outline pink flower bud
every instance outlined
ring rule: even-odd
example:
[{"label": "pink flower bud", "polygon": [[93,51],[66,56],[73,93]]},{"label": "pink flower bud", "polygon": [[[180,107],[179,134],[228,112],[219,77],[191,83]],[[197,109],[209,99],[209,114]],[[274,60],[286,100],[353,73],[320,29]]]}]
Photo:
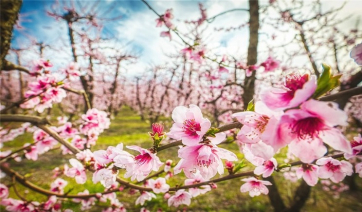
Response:
[{"label": "pink flower bud", "polygon": [[211,183],[209,184],[212,189],[217,189],[217,185],[215,183]]},{"label": "pink flower bud", "polygon": [[164,128],[162,124],[158,123],[153,123],[152,126],[152,132],[151,134],[150,132],[151,136],[155,136],[156,132],[158,135],[159,136],[163,136],[164,134],[163,129],[164,131]]},{"label": "pink flower bud", "polygon": [[233,162],[229,161],[226,160],[225,163],[226,169],[233,169],[234,165]]},{"label": "pink flower bud", "polygon": [[100,193],[96,193],[96,197],[99,198],[103,197],[102,196],[102,194]]},{"label": "pink flower bud", "polygon": [[164,198],[165,199],[169,199],[171,195],[169,193],[165,193]]}]

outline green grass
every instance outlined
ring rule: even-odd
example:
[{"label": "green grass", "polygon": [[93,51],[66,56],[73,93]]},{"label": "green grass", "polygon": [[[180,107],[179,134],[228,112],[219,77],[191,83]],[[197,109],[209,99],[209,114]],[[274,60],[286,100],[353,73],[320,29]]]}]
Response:
[{"label": "green grass", "polygon": [[[159,194],[156,199],[148,202],[143,206],[151,211],[155,211],[160,208],[164,211],[175,211],[186,208],[190,211],[274,211],[266,195],[252,198],[246,193],[241,193],[239,189],[243,182],[238,179],[228,181],[217,183],[218,188],[211,191],[205,195],[201,195],[192,199],[192,204],[188,207],[183,205],[176,208],[168,208],[167,201],[163,199],[163,194]],[[123,108],[119,115],[113,119],[110,128],[103,133],[99,138],[96,146],[91,150],[106,149],[108,145],[115,146],[120,143],[124,143],[124,145],[139,145],[145,148],[151,147],[152,143],[148,133],[150,130],[150,124],[140,120],[139,116],[128,108]],[[54,181],[51,170],[62,165],[67,163],[72,156],[68,155],[64,156],[59,149],[55,149],[40,156],[36,162],[32,161],[24,160],[20,163],[13,161],[10,162],[11,167],[21,174],[26,175],[29,180],[39,186],[49,190],[50,183]],[[321,186],[318,185],[312,189],[312,193],[302,211],[344,211],[344,212],[360,210],[362,203],[360,202],[361,190],[354,193],[348,192],[344,192],[337,201],[328,193],[322,190]],[[82,191],[86,188],[92,193],[104,191],[104,187],[99,183],[94,185],[91,180],[93,174],[88,172],[88,180],[85,185],[77,185],[74,180],[63,175],[62,178],[69,182],[64,192],[70,191],[71,195]],[[298,183],[293,183],[283,180],[282,173],[276,173],[274,176],[280,192],[286,204],[291,201],[292,195]],[[122,192],[117,193],[117,196],[129,211],[140,211],[141,206],[135,206],[134,203],[139,196],[139,192],[130,195],[130,190],[126,189]],[[11,149],[22,146],[23,144],[32,142],[32,134],[26,134],[20,136],[13,141],[4,143],[4,150]],[[42,201],[46,199],[45,195],[38,194],[27,189],[16,183],[16,186],[20,192],[28,200]],[[158,153],[158,155],[163,162],[169,159],[173,160],[175,164],[178,162],[177,153],[177,147],[172,148]],[[224,144],[219,147],[228,149],[236,153],[239,159],[243,158],[236,144]],[[183,183],[184,178],[182,173],[170,179],[168,183],[172,186]],[[70,208],[76,211],[80,211],[80,206],[70,201],[67,201],[63,203],[63,208]],[[100,203],[94,207],[89,211],[101,211],[104,207],[106,203]],[[10,185],[12,181],[8,178],[3,178],[2,183]],[[358,186],[362,188],[361,178],[358,178]],[[170,125],[167,119],[163,117],[162,121]],[[16,197],[11,188],[11,197]],[[279,157],[277,161],[282,162],[282,157]],[[251,170],[247,167],[240,171]],[[124,172],[120,172],[119,176],[122,177]],[[285,155],[284,151],[278,155]],[[136,152],[130,151],[132,153],[136,154]]]}]

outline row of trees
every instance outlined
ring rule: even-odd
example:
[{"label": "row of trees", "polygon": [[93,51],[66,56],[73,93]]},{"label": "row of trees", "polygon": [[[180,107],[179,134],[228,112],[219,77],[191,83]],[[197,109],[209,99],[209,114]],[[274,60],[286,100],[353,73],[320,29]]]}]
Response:
[{"label": "row of trees", "polygon": [[[127,64],[137,62],[137,55],[123,50],[121,44],[113,37],[104,37],[101,32],[107,26],[105,21],[115,21],[120,17],[102,17],[111,13],[98,11],[96,5],[56,5],[48,11],[49,15],[67,26],[68,48],[60,49],[35,40],[26,48],[10,49],[7,61],[2,55],[1,77],[2,83],[2,122],[30,122],[39,128],[34,134],[34,144],[2,154],[1,170],[15,180],[37,192],[61,198],[82,199],[81,204],[86,208],[107,194],[120,190],[113,185],[116,181],[122,185],[142,192],[137,202],[142,204],[153,197],[155,190],[165,186],[165,182],[143,186],[130,183],[118,176],[118,169],[126,169],[126,175],[141,182],[159,175],[149,175],[152,171],[158,171],[161,163],[155,153],[182,144],[179,154],[182,160],[172,169],[175,173],[183,170],[188,179],[196,182],[180,187],[170,187],[162,192],[175,193],[169,200],[169,205],[189,204],[192,195],[180,189],[193,188],[239,177],[261,175],[258,171],[237,173],[242,165],[235,166],[230,162],[225,165],[230,175],[213,179],[217,171],[221,174],[224,167],[220,159],[237,160],[236,156],[216,146],[226,138],[222,132],[248,125],[246,118],[235,114],[242,111],[254,111],[260,115],[261,102],[253,106],[252,99],[262,99],[266,88],[283,86],[293,91],[302,90],[307,81],[312,83],[312,77],[299,72],[300,68],[294,61],[306,59],[309,63],[301,67],[320,79],[314,83],[316,87],[303,101],[313,97],[317,100],[323,93],[333,95],[318,100],[337,100],[340,110],[347,106],[356,119],[354,125],[360,128],[358,96],[348,104],[350,97],[361,93],[360,87],[355,89],[362,79],[360,67],[346,60],[348,53],[361,37],[361,33],[357,26],[348,33],[337,27],[340,21],[336,18],[340,8],[323,11],[320,1],[306,3],[302,1],[291,5],[281,1],[271,1],[265,5],[259,5],[258,1],[249,0],[249,9],[241,8],[228,11],[210,17],[203,5],[199,5],[200,13],[199,19],[176,22],[171,8],[162,14],[146,1],[142,1],[155,16],[157,26],[163,27],[160,35],[175,42],[175,51],[168,53],[168,63],[151,67],[140,76],[128,77],[126,70]],[[62,180],[51,186],[51,191],[44,191],[28,181],[4,163],[17,157],[16,153],[25,151],[23,156],[36,161],[34,157],[55,147],[60,142],[63,152],[75,154],[78,160],[71,159],[71,167],[63,172],[66,176],[75,178],[78,184],[84,183],[86,170],[94,173],[92,182],[100,182],[107,188],[103,194],[62,194]],[[90,152],[90,148],[95,144],[100,133],[110,125],[105,111],[111,116],[117,115],[123,104],[137,111],[144,120],[155,123],[163,116],[171,116],[176,123],[168,135],[177,141],[167,145],[159,145],[165,134],[161,126],[154,125],[152,134],[153,146],[148,149],[132,146],[128,148],[141,152],[134,156],[124,150],[122,146],[110,147],[105,151]],[[211,28],[210,24],[224,15],[236,11],[241,11],[249,14],[249,22],[240,26],[249,26],[249,41],[246,55],[216,54],[207,35]],[[286,207],[272,176],[262,173],[267,182],[253,178],[244,179],[247,183],[260,185],[256,190],[269,195],[271,203],[276,211],[299,211],[310,194],[310,188],[314,183],[305,178],[296,190],[292,203]],[[251,127],[247,133],[243,127],[238,136],[234,130],[230,132],[231,138],[236,140],[246,158],[252,145],[265,145],[263,151],[274,149],[271,157],[263,158],[263,164],[254,164],[254,159],[247,159],[257,167],[273,165],[272,170],[281,170],[286,167],[275,165],[271,158],[281,146],[266,139],[258,143],[246,142],[245,137],[263,134],[268,121],[276,117],[283,124],[283,119],[277,115],[262,114],[263,122]],[[50,198],[47,203],[40,204],[23,201],[4,203],[10,210],[19,211],[27,207],[31,210],[58,210],[59,199]],[[321,168],[325,165],[321,157],[325,154],[316,153],[311,161],[297,154],[296,143],[288,144],[301,161],[293,162],[292,166],[301,166],[305,172],[316,170],[315,163]],[[213,153],[209,156],[217,159],[197,159],[197,166],[191,167],[185,162],[191,159],[184,156],[188,150],[196,148],[211,148]],[[29,59],[45,56],[45,51],[64,51],[71,56],[66,65],[57,65],[56,61],[38,60],[33,64]],[[50,126],[44,115],[52,117],[54,113],[49,109],[57,103],[69,122],[60,121],[58,127]],[[222,123],[231,123],[234,117],[240,121],[213,129],[195,106],[190,106],[188,115],[183,114],[184,109],[179,105],[198,104],[217,127]],[[19,2],[9,2],[3,10],[9,13],[6,24],[14,25],[20,6]],[[298,130],[299,139],[304,141],[308,135],[313,138],[316,134],[308,134],[313,126],[320,127],[309,122]],[[2,129],[7,141],[29,130],[26,125],[19,130]],[[326,143],[339,151],[350,153],[353,146],[341,139],[341,144]],[[111,205],[107,211],[123,211],[124,207],[114,197],[110,197]],[[317,65],[321,58],[329,61],[334,70],[326,66],[322,69]],[[322,120],[327,127],[341,133],[335,126],[343,124]],[[197,167],[202,177],[187,174],[189,169]],[[275,39],[288,41],[277,46],[268,41]],[[187,26],[187,31],[179,31],[178,24]],[[335,158],[342,158],[342,153],[327,155]],[[266,35],[267,39],[262,38],[264,31],[276,32]],[[10,44],[5,42],[2,49],[7,50]],[[171,167],[166,164],[164,172],[168,173]],[[215,30],[220,31],[239,30],[232,28]],[[333,94],[338,86],[342,94]],[[191,112],[193,117],[180,121],[180,117],[189,117]],[[352,175],[352,171],[348,169],[343,175]],[[241,191],[248,191],[250,186],[243,186]],[[252,157],[261,156],[250,150]],[[285,110],[284,118],[292,112]],[[299,110],[305,110],[306,105],[302,104]],[[322,141],[317,147],[324,150]],[[269,185],[269,194],[266,189],[262,185]],[[22,112],[34,116],[21,116]],[[339,80],[343,72],[341,87]],[[344,113],[333,106],[333,110]],[[182,126],[179,132],[174,128]],[[355,173],[360,170],[356,164]],[[187,136],[179,136],[180,131]],[[327,178],[321,173],[319,178]],[[263,103],[269,104],[264,97]],[[7,41],[12,36],[8,33]],[[287,76],[286,82],[280,83]],[[30,54],[30,58],[22,57]],[[360,143],[356,136],[355,142]]]}]

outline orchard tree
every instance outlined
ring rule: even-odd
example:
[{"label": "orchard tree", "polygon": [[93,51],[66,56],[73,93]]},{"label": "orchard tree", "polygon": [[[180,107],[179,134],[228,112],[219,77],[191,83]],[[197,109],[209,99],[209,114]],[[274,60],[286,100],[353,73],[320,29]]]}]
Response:
[{"label": "orchard tree", "polygon": [[[97,28],[98,23],[93,15],[79,15],[73,7],[66,8],[66,15],[50,14],[68,22],[73,60],[63,67],[55,67],[51,60],[38,59],[28,68],[10,63],[2,68],[2,79],[18,83],[17,79],[4,74],[21,71],[28,75],[28,85],[19,101],[13,102],[3,99],[6,104],[1,110],[1,143],[10,142],[23,133],[33,133],[33,142],[0,153],[0,169],[12,183],[0,184],[1,204],[9,211],[72,211],[65,206],[71,201],[80,204],[81,210],[90,210],[93,205],[102,203],[105,211],[126,211],[125,205],[117,197],[117,193],[127,192],[139,194],[134,204],[143,206],[157,197],[164,198],[170,208],[191,204],[192,200],[202,194],[207,195],[219,182],[242,178],[242,182],[232,181],[241,189],[236,189],[251,196],[268,195],[275,211],[300,211],[311,192],[310,188],[320,183],[326,187],[333,182],[339,186],[338,192],[344,190],[343,180],[354,173],[362,177],[362,163],[361,158],[362,136],[349,131],[348,114],[335,102],[352,97],[352,103],[357,103],[362,92],[361,87],[345,88],[338,92],[342,72],[334,73],[330,65],[323,64],[321,69],[303,72],[291,70],[278,77],[272,78],[265,75],[278,69],[281,62],[270,56],[261,63],[257,61],[260,18],[260,11],[270,8],[260,8],[259,2],[249,0],[249,9],[243,11],[250,12],[248,53],[245,61],[229,55],[217,55],[209,48],[202,32],[208,22],[223,14],[208,18],[205,8],[200,4],[200,19],[184,22],[190,26],[190,32],[179,32],[175,26],[172,8],[160,15],[148,2],[142,1],[156,16],[156,26],[166,27],[161,36],[170,39],[176,36],[182,42],[176,47],[177,53],[169,56],[171,62],[163,66],[158,66],[131,82],[123,82],[119,88],[119,74],[121,61],[136,58],[130,54],[115,52],[110,55],[100,53],[104,46],[101,38],[89,36],[87,31],[76,31],[73,27],[76,22],[84,19]],[[113,108],[121,94],[117,90],[125,85],[123,94],[131,106],[152,123],[148,146],[126,145],[122,143],[94,151],[99,136],[110,126],[110,117],[104,110],[115,113],[118,108]],[[14,168],[11,162],[36,161],[41,154],[59,149],[70,158],[65,165],[54,170],[54,180],[48,188],[42,188]],[[290,205],[285,204],[273,177],[281,172],[287,180],[304,179],[297,188]],[[82,111],[77,104],[71,109],[72,117],[58,116],[52,111],[46,117],[43,111],[61,103],[69,96],[85,99]],[[47,198],[42,200],[30,200],[19,192],[19,184]],[[357,65],[362,66],[362,43],[351,48],[350,55]],[[161,116],[171,114],[173,124],[167,131],[161,123],[155,123]],[[65,178],[85,187],[83,192],[76,193],[67,187]],[[166,150],[177,152],[178,161],[171,161],[167,158],[159,158],[159,153]],[[86,75],[82,75],[76,62],[82,57],[85,62]],[[92,193],[89,189],[99,182],[105,191]],[[227,149],[231,143],[236,143],[241,151],[237,154]],[[110,101],[94,102],[107,94]],[[79,50],[75,49],[75,39],[79,39]],[[105,67],[110,67],[114,75],[109,75]],[[229,119],[219,117],[229,111]],[[76,90],[80,80],[84,89]],[[9,196],[9,187],[17,197]],[[94,11],[96,6],[87,9]],[[11,123],[23,123],[18,126]],[[144,207],[140,211],[149,211]],[[283,83],[276,81],[281,78]],[[221,121],[226,123],[220,126]]]}]

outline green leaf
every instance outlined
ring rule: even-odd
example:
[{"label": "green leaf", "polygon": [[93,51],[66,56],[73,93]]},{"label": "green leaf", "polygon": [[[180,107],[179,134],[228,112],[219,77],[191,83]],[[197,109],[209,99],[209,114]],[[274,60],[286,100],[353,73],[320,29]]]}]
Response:
[{"label": "green leaf", "polygon": [[289,167],[291,167],[291,164],[287,163],[286,164],[282,164],[278,166],[278,170]]},{"label": "green leaf", "polygon": [[320,77],[317,82],[317,87],[315,92],[314,93],[313,98],[317,98],[323,95],[329,91],[339,86],[340,85],[340,81],[339,80],[341,76],[342,75],[338,75],[332,76],[331,71],[331,67],[323,63],[322,65],[323,69],[323,71]]},{"label": "green leaf", "polygon": [[234,168],[233,173],[235,173],[242,169],[242,168],[246,167],[246,165],[242,159],[241,162],[237,164]]},{"label": "green leaf", "polygon": [[217,128],[211,127],[213,128],[211,128],[206,132],[205,136],[208,137],[215,137],[215,134],[219,132],[220,130]]},{"label": "green leaf", "polygon": [[255,111],[254,99],[253,101],[253,99],[248,103],[246,111]]},{"label": "green leaf", "polygon": [[32,173],[28,173],[23,176],[26,178],[31,177],[33,174]]}]

